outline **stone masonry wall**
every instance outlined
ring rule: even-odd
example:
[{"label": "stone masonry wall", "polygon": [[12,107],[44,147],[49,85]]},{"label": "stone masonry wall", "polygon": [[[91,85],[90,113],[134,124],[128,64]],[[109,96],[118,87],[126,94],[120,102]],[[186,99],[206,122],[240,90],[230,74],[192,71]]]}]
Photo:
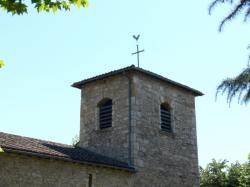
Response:
[{"label": "stone masonry wall", "polygon": [[0,187],[88,187],[88,178],[89,174],[93,174],[93,180],[92,187],[132,187],[132,173],[127,172],[119,170],[85,165],[48,159],[45,159],[33,157],[4,153],[0,153]]},{"label": "stone masonry wall", "polygon": [[[139,72],[131,73],[132,83],[131,87],[132,89],[131,105],[132,113],[132,161],[135,165],[135,168],[138,172],[133,175],[135,182],[134,186],[151,187],[198,187],[199,183],[198,160],[197,149],[195,111],[195,101],[192,93],[178,87]],[[128,162],[128,134],[129,122],[128,118],[129,114],[128,107],[128,78],[123,74],[119,74],[111,77],[85,84],[82,90],[81,115],[80,146],[86,147],[94,151]],[[98,128],[98,102],[104,98],[109,98],[113,100],[113,123],[111,128],[100,130]],[[161,130],[160,125],[160,105],[165,102],[169,104],[171,108],[173,134]]]},{"label": "stone masonry wall", "polygon": [[[139,73],[134,75],[133,82],[135,85],[135,95],[133,121],[133,126],[135,127],[134,142],[134,150],[135,166],[138,171],[135,178],[135,186],[152,187],[152,186],[159,187],[198,187],[199,183],[198,160],[196,134],[195,109],[194,97],[191,93],[166,83]],[[172,123],[173,133],[163,132],[160,127],[160,104],[166,102],[171,106]]]},{"label": "stone masonry wall", "polygon": [[[85,84],[81,91],[82,91],[81,102],[81,113],[80,142],[80,146],[86,147],[91,150],[126,162],[128,161],[128,81],[127,76],[121,75],[111,77]],[[111,98],[113,103],[112,116],[112,127],[110,128],[100,130],[99,127],[98,108],[98,104],[101,100],[107,98]]]}]

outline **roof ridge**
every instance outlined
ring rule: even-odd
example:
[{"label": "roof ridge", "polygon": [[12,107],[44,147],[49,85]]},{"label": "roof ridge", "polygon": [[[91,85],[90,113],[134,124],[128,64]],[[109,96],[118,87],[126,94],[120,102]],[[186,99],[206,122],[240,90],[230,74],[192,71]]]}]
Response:
[{"label": "roof ridge", "polygon": [[[11,136],[13,136],[24,139],[33,140],[41,142],[54,144],[61,145],[66,147],[70,147],[74,148],[72,147],[75,147],[69,144],[66,144],[58,142],[56,142],[49,140],[40,139],[26,136],[13,134],[10,133],[0,132],[0,137],[1,139],[1,134]],[[1,140],[0,142],[1,144]]]}]

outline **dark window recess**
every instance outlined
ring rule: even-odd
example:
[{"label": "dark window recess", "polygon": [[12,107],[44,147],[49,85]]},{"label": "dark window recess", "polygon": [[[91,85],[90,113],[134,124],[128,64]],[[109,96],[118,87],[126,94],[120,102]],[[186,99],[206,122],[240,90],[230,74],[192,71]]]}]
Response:
[{"label": "dark window recess", "polygon": [[93,178],[91,173],[90,175],[89,173],[88,186],[88,187],[92,187],[92,178]]},{"label": "dark window recess", "polygon": [[172,131],[171,124],[171,114],[170,107],[167,106],[163,104],[161,104],[161,129],[167,131],[171,132]]},{"label": "dark window recess", "polygon": [[100,129],[102,129],[107,128],[112,126],[112,100],[107,100],[106,102],[102,103],[99,107],[99,117]]}]

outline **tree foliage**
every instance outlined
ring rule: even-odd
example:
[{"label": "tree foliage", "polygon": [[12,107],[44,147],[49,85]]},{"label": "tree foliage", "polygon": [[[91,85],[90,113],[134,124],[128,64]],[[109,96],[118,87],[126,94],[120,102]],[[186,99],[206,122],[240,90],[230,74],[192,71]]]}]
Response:
[{"label": "tree foliage", "polygon": [[[209,7],[209,14],[211,14],[211,12],[215,6],[221,3],[229,3],[234,6],[234,7],[230,13],[222,20],[219,27],[219,31],[221,31],[223,27],[226,22],[231,20],[237,15],[243,12],[243,13],[244,15],[244,21],[248,21],[247,20],[250,15],[250,0],[237,0],[236,6],[234,3],[235,3],[235,0],[214,0]],[[242,11],[246,11],[244,12]]]},{"label": "tree foliage", "polygon": [[250,158],[249,161],[242,164],[238,162],[228,165],[228,161],[224,160],[220,161],[217,161],[213,159],[212,162],[207,165],[204,169],[200,166],[200,186],[203,187],[250,187]]},{"label": "tree foliage", "polygon": [[80,139],[79,135],[75,135],[72,139],[72,146],[77,147],[80,141]]},{"label": "tree foliage", "polygon": [[212,162],[207,165],[205,169],[204,170],[201,166],[200,169],[200,181],[201,179],[200,186],[203,187],[224,187],[226,184],[226,174],[224,170],[226,169],[227,165],[227,161],[225,160],[221,161],[217,161],[213,159]]},{"label": "tree foliage", "polygon": [[[88,1],[86,0],[31,0],[30,4],[31,4],[36,8],[38,12],[44,11],[48,12],[52,11],[55,12],[58,10],[66,10],[66,11],[70,10],[72,4],[73,5],[74,5],[78,7],[78,8],[82,7],[86,7],[88,5]],[[0,7],[1,9],[6,11],[9,13],[20,15],[26,13],[28,13],[28,5],[27,0],[25,3],[25,0],[0,0]]]},{"label": "tree foliage", "polygon": [[[223,80],[217,88],[217,92],[216,96],[220,91],[223,95],[226,91],[227,93],[227,102],[230,104],[233,98],[237,96],[238,96],[238,101],[242,101],[240,102],[243,103],[247,104],[250,100],[250,67],[249,63],[248,63],[247,67],[237,76],[233,78],[228,78],[224,80]],[[219,26],[219,31],[221,31],[223,27],[226,22],[231,20],[237,15],[241,13],[243,13],[245,22],[250,16],[250,0],[238,0],[235,4],[235,0],[214,0],[209,7],[209,14],[211,14],[211,12],[216,5],[225,3],[229,3],[233,6],[234,6],[231,12],[227,15],[225,17],[221,22]],[[250,54],[249,56],[249,60],[250,62]]]},{"label": "tree foliage", "polygon": [[238,101],[247,104],[250,100],[250,68],[249,66],[243,70],[239,75],[234,78],[228,78],[221,82],[221,83],[217,88],[217,93],[216,95],[220,92],[224,93],[227,92],[227,102],[230,103],[233,98],[233,97],[238,96]]},{"label": "tree foliage", "polygon": [[[16,15],[21,15],[25,13],[28,13],[28,5],[33,5],[35,9],[39,12],[46,11],[44,12],[49,12],[53,11],[54,13],[58,10],[62,10],[69,11],[71,7],[71,5],[74,5],[78,7],[78,8],[83,7],[87,7],[88,5],[88,0],[31,0],[29,4],[23,0],[0,0],[0,10],[4,10],[13,15],[18,14]],[[5,65],[3,60],[0,59],[0,68],[1,68]]]}]

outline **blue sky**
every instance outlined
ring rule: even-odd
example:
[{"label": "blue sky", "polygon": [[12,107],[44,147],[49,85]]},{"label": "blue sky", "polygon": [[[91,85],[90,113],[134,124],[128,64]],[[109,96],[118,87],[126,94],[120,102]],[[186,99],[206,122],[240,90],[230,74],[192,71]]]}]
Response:
[{"label": "blue sky", "polygon": [[206,96],[196,98],[196,108],[199,154],[199,162],[203,166],[213,158],[233,161],[238,160],[242,162],[247,160],[247,155],[250,151],[249,147],[250,139],[250,125],[248,121],[249,115],[249,106],[240,105],[235,101],[229,107],[224,96],[220,96],[215,102],[216,87],[222,79],[238,74],[246,66],[248,53],[247,48],[248,42],[249,24],[243,23],[241,16],[225,26],[222,33],[218,33],[219,22],[231,8],[226,6],[216,8],[211,16],[208,15],[209,0],[177,1],[156,0],[152,1],[133,0],[123,1],[96,1],[90,0],[90,7],[82,9],[73,8],[70,12],[44,13],[37,14],[35,10],[31,9],[29,15],[13,16],[1,11],[0,16],[1,27],[0,32],[0,58],[5,59],[6,67],[0,70],[0,131],[70,144],[72,139],[79,131],[80,111],[80,91],[69,86],[74,82],[116,69],[136,64],[136,57],[130,54],[136,50],[135,42],[131,35],[141,33],[140,45],[145,51],[141,56],[141,67],[202,91]]}]

